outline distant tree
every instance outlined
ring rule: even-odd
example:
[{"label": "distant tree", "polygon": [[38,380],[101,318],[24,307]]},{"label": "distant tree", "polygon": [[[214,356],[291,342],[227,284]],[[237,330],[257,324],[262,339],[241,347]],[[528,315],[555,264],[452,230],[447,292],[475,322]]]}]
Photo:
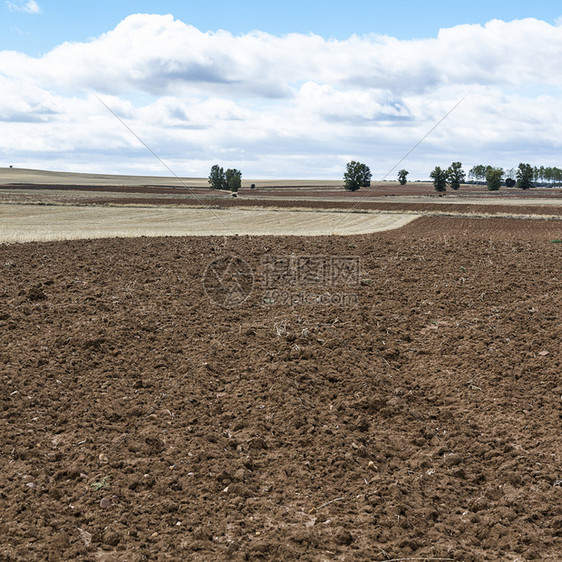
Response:
[{"label": "distant tree", "polygon": [[533,178],[534,172],[533,168],[530,164],[520,163],[517,170],[517,187],[523,189],[528,189],[533,187]]},{"label": "distant tree", "polygon": [[542,183],[546,178],[546,177],[544,173],[545,171],[545,167],[543,166],[542,165],[539,169],[539,178],[541,181]]},{"label": "distant tree", "polygon": [[232,192],[237,193],[241,186],[241,180],[242,174],[240,170],[234,169],[227,169],[225,174],[226,180],[226,188]]},{"label": "distant tree", "polygon": [[553,187],[555,185],[559,185],[562,180],[562,169],[555,167],[545,167],[543,171],[543,175],[542,179],[549,184],[550,187]]},{"label": "distant tree", "polygon": [[213,165],[208,179],[210,185],[212,189],[226,189],[226,176],[223,168],[217,165]]},{"label": "distant tree", "polygon": [[550,187],[552,187],[556,185],[560,185],[560,183],[562,180],[562,170],[557,167],[553,167],[549,169],[551,170],[549,179]]},{"label": "distant tree", "polygon": [[398,180],[401,186],[402,185],[406,185],[407,181],[407,176],[409,173],[407,170],[403,169],[398,172]]},{"label": "distant tree", "polygon": [[430,176],[433,180],[434,186],[436,191],[441,192],[445,192],[447,183],[448,175],[446,170],[442,170],[438,165],[430,174]]},{"label": "distant tree", "polygon": [[515,168],[510,168],[505,171],[505,183],[506,187],[510,188],[515,187],[516,183],[516,172]]},{"label": "distant tree", "polygon": [[534,166],[533,169],[533,181],[535,184],[539,183],[540,179],[540,168],[536,166]]},{"label": "distant tree", "polygon": [[547,182],[551,184],[553,180],[554,170],[554,168],[550,167],[544,167],[543,170],[542,179]]},{"label": "distant tree", "polygon": [[500,189],[504,172],[502,168],[494,168],[490,167],[486,173],[486,178],[487,186],[489,191],[496,191]]},{"label": "distant tree", "polygon": [[486,172],[486,166],[482,165],[475,165],[469,172],[469,177],[478,182],[479,181],[483,181],[485,180]]},{"label": "distant tree", "polygon": [[350,161],[347,165],[346,171],[344,175],[344,186],[347,191],[356,191],[363,187],[369,187],[371,182],[372,175],[368,166],[362,163],[354,161]]},{"label": "distant tree", "polygon": [[453,162],[447,171],[448,180],[452,189],[455,190],[459,189],[460,185],[466,181],[466,175],[462,167],[462,162]]},{"label": "distant tree", "polygon": [[493,168],[489,165],[480,165],[478,166],[477,166],[479,174],[479,179],[481,182],[485,182],[486,177],[486,173],[488,169]]}]

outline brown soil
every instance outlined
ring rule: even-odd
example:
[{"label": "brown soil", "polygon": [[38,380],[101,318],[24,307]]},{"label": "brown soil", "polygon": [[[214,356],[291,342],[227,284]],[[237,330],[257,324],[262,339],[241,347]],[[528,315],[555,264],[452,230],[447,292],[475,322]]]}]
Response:
[{"label": "brown soil", "polygon": [[116,205],[143,205],[147,204],[160,206],[165,205],[214,206],[221,208],[241,208],[256,207],[289,209],[298,208],[323,210],[334,209],[354,211],[383,211],[402,212],[452,214],[465,214],[496,215],[500,214],[515,215],[539,215],[562,216],[562,205],[558,206],[550,205],[516,206],[483,204],[483,205],[455,203],[434,204],[430,203],[416,203],[368,202],[316,201],[296,200],[292,201],[271,199],[267,200],[223,199],[219,201],[174,199],[150,199],[131,198],[115,200],[117,199],[94,200],[85,202],[81,200],[81,204]]},{"label": "brown soil", "polygon": [[[562,342],[561,251],[559,221],[488,220],[427,217],[396,231],[363,236],[304,238],[247,237],[118,239],[0,246],[0,560],[202,560],[221,559],[386,560],[400,558],[467,560],[559,560],[562,549]],[[263,259],[291,255],[360,256],[362,264],[361,285],[345,288],[358,296],[357,306],[284,305],[264,298]],[[245,304],[227,310],[210,303],[200,281],[211,259],[230,254],[242,257],[254,271],[255,287]]]},{"label": "brown soil", "polygon": [[[238,198],[232,198],[229,193],[203,189],[185,189],[154,187],[124,186],[115,187],[107,186],[37,186],[25,185],[23,190],[16,187],[0,193],[0,203],[52,204],[114,206],[197,206],[224,208],[242,208],[255,207],[285,209],[306,209],[354,211],[377,211],[427,213],[443,215],[454,215],[463,214],[475,216],[505,215],[514,216],[529,216],[534,215],[554,217],[562,216],[562,197],[558,189],[536,189],[525,192],[514,190],[494,193],[495,202],[488,201],[489,193],[481,187],[472,187],[467,190],[447,194],[446,202],[427,189],[419,187],[406,194],[401,187],[386,187],[382,190],[349,193],[344,191],[302,190],[284,191],[280,188],[253,191],[247,190]],[[406,202],[393,200],[393,196],[432,195],[437,202],[418,201]],[[549,205],[523,204],[527,198],[538,199],[549,199]],[[507,201],[516,200],[521,203],[516,206],[507,203],[503,205],[497,203],[498,197]],[[465,198],[482,200],[482,204],[466,203]],[[560,200],[561,204],[552,204],[552,200]],[[88,192],[99,193],[88,198]],[[342,196],[350,200],[342,202]],[[322,201],[314,199],[322,196]],[[380,200],[384,197],[389,200]]]},{"label": "brown soil", "polygon": [[[316,187],[294,185],[290,186],[263,187],[259,186],[255,189],[244,187],[241,193],[248,196],[265,197],[299,197],[322,198],[343,197],[354,199],[400,196],[438,196],[432,184],[424,182],[416,183],[408,183],[405,187],[391,182],[373,183],[372,187],[353,192],[345,191],[343,187],[338,188],[320,185]],[[60,191],[79,191],[145,194],[167,194],[171,195],[184,194],[196,194],[211,197],[229,196],[228,193],[209,189],[204,179],[198,187],[133,185],[40,184],[27,183],[15,184],[0,184],[0,189],[9,189],[15,192],[26,190],[31,190],[39,192]],[[446,197],[460,199],[470,197],[480,197],[484,200],[491,196],[495,198],[562,198],[561,189],[549,188],[535,188],[525,191],[518,189],[503,189],[494,193],[489,192],[485,186],[466,184],[456,191],[446,191]]]}]

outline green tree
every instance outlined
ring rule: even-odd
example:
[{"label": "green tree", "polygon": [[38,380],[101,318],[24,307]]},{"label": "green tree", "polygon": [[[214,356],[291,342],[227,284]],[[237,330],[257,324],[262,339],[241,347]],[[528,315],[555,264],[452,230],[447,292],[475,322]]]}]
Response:
[{"label": "green tree", "polygon": [[515,187],[516,183],[516,172],[515,168],[510,168],[505,171],[505,183],[506,187],[510,188]]},{"label": "green tree", "polygon": [[208,179],[210,185],[212,189],[226,189],[226,176],[223,168],[217,165],[213,165]]},{"label": "green tree", "polygon": [[554,168],[554,179],[553,177],[554,183],[555,181],[557,185],[560,185],[560,182],[562,182],[562,170],[559,168]]},{"label": "green tree", "polygon": [[537,181],[544,182],[544,166],[542,166],[538,169],[537,180]]},{"label": "green tree", "polygon": [[466,175],[462,167],[462,162],[453,162],[447,171],[448,178],[450,185],[450,187],[454,190],[460,189],[460,185],[466,181]]},{"label": "green tree", "polygon": [[534,166],[533,169],[533,180],[535,183],[539,183],[540,179],[540,168],[536,166]]},{"label": "green tree", "polygon": [[401,186],[402,185],[406,185],[407,181],[407,176],[409,173],[407,170],[403,169],[398,172],[398,180]]},{"label": "green tree", "polygon": [[476,181],[483,181],[485,180],[486,172],[486,166],[482,165],[475,165],[469,172],[469,177]]},{"label": "green tree", "polygon": [[510,177],[507,177],[505,181],[506,185],[506,187],[511,188],[515,187],[516,185],[516,180]]},{"label": "green tree", "polygon": [[554,173],[555,168],[549,167],[545,167],[543,170],[543,179],[547,182],[551,184],[552,184],[554,177]]},{"label": "green tree", "polygon": [[441,192],[445,192],[447,183],[448,175],[446,170],[442,170],[438,165],[430,174],[430,176],[433,180],[434,186],[436,191]]},{"label": "green tree", "polygon": [[347,191],[356,191],[363,187],[370,187],[371,179],[372,176],[369,167],[362,163],[354,161],[350,161],[347,165],[346,171],[344,175],[344,186]]},{"label": "green tree", "polygon": [[518,167],[516,175],[517,177],[517,187],[523,189],[528,189],[532,187],[533,178],[534,172],[533,168],[530,164],[520,163]]},{"label": "green tree", "polygon": [[234,169],[227,169],[225,174],[226,180],[226,188],[232,192],[236,194],[241,187],[241,182],[242,174],[240,170]]},{"label": "green tree", "polygon": [[486,173],[486,178],[487,186],[489,191],[497,191],[500,189],[504,172],[502,168],[494,168],[490,167]]}]

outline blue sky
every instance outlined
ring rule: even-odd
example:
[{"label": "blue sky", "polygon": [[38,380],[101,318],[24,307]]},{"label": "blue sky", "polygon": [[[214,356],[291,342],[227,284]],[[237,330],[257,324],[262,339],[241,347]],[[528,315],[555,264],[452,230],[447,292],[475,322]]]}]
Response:
[{"label": "blue sky", "polygon": [[104,106],[99,97],[180,175],[205,176],[213,162],[242,169],[246,177],[339,178],[349,158],[367,162],[379,180],[461,99],[465,99],[403,163],[413,178],[426,178],[435,165],[447,166],[452,160],[461,160],[467,169],[479,162],[511,168],[521,162],[561,166],[562,78],[558,65],[562,57],[562,7],[553,2],[426,2],[398,0],[389,3],[363,0],[308,2],[193,2],[0,0],[0,164],[64,170],[167,175],[167,171]]},{"label": "blue sky", "polygon": [[268,2],[263,0],[221,1],[169,1],[121,0],[116,1],[36,0],[41,13],[31,14],[13,9],[10,5],[25,5],[26,1],[2,0],[0,7],[0,49],[16,49],[32,55],[44,53],[64,41],[83,41],[112,29],[127,16],[134,13],[169,14],[204,31],[224,29],[236,34],[259,30],[274,34],[301,33],[313,33],[342,40],[353,34],[387,34],[401,39],[434,37],[441,28],[464,24],[484,24],[493,19],[511,20],[532,17],[554,24],[562,14],[562,7],[559,2],[530,2],[526,0],[497,1],[475,0],[468,2],[433,0],[396,0],[390,1],[368,0],[285,0],[281,2]]}]

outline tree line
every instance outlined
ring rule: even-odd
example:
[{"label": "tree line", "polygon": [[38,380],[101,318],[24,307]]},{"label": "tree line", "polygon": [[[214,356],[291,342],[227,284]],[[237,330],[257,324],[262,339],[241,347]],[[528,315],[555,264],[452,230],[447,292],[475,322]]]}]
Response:
[{"label": "tree line", "polygon": [[[525,167],[525,173],[530,179],[534,186],[553,186],[562,184],[562,169],[556,167],[532,166],[529,164],[519,164],[518,169],[512,168],[504,171],[505,180],[507,187],[512,187],[515,185],[522,166]],[[487,173],[491,166],[479,165],[475,165],[469,172],[468,176],[472,181],[479,182],[485,182]],[[508,184],[515,182],[511,185]]]},{"label": "tree line", "polygon": [[[562,170],[555,167],[534,167],[527,163],[520,163],[518,167],[506,170],[488,165],[477,165],[470,169],[468,173],[469,183],[485,183],[490,191],[498,191],[502,185],[523,189],[527,189],[538,186],[552,186],[562,184]],[[463,183],[467,183],[467,175],[462,166],[462,162],[453,162],[447,169],[436,166],[430,175],[437,192],[444,192],[449,187],[454,190],[458,190]],[[347,164],[346,171],[344,175],[344,186],[346,190],[353,191],[370,186],[371,174],[370,169],[363,163],[352,161]],[[406,169],[401,169],[398,173],[398,180],[401,185],[406,185],[409,173]]]},{"label": "tree line", "polygon": [[[503,184],[507,187],[516,187],[522,189],[527,189],[539,186],[547,186],[551,187],[562,182],[562,170],[554,167],[534,167],[526,163],[520,163],[517,168],[505,169],[488,165],[477,165],[470,169],[468,176],[470,183],[477,183],[486,184],[489,191],[498,191]],[[433,181],[436,191],[441,192],[445,191],[448,184],[454,190],[459,188],[461,183],[466,183],[466,175],[460,162],[453,162],[447,170],[442,169],[438,166],[430,173],[430,177]]]},{"label": "tree line", "polygon": [[[534,167],[526,163],[520,163],[517,168],[505,169],[488,165],[477,165],[471,168],[468,173],[468,183],[485,183],[490,191],[498,191],[502,185],[524,189],[540,186],[552,186],[562,184],[562,169],[555,167]],[[443,192],[449,187],[454,190],[458,190],[463,183],[467,183],[467,175],[462,166],[462,162],[452,162],[450,166],[445,169],[437,166],[429,173],[436,191]],[[218,165],[213,165],[208,180],[212,189],[229,190],[235,195],[241,187],[242,173],[236,169],[224,169]],[[344,175],[344,188],[349,191],[356,191],[363,187],[370,187],[372,175],[369,168],[366,164],[356,161],[351,161],[347,163]],[[406,169],[401,169],[398,173],[398,180],[401,185],[406,185],[409,173]]]}]

